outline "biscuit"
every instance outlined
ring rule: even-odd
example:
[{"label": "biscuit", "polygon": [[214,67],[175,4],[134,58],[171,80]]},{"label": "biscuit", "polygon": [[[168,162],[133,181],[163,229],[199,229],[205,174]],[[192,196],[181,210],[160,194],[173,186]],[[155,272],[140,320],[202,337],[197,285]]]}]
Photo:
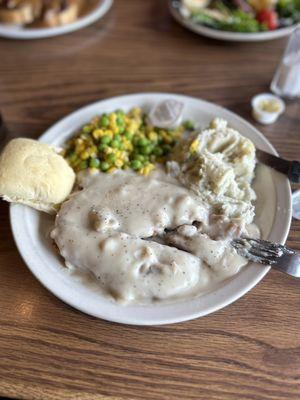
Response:
[{"label": "biscuit", "polygon": [[0,157],[0,196],[6,201],[24,204],[39,210],[51,213],[56,213],[58,207],[67,197],[70,193],[74,184],[75,178],[75,173],[63,157],[56,153],[54,149],[47,144],[33,140],[24,138],[18,138],[10,141],[3,151]]}]

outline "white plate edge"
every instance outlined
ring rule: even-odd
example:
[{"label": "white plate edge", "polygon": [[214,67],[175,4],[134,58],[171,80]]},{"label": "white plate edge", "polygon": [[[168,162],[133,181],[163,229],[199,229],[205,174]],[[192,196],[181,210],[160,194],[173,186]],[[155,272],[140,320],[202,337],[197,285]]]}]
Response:
[{"label": "white plate edge", "polygon": [[211,38],[219,40],[229,41],[244,42],[254,42],[275,40],[289,35],[297,28],[300,24],[295,24],[291,26],[271,31],[264,32],[250,33],[243,33],[237,32],[223,31],[207,27],[203,25],[194,23],[193,21],[190,21],[182,16],[178,10],[172,5],[172,0],[168,0],[169,8],[170,12],[175,20],[180,24],[191,31],[198,34]]},{"label": "white plate edge", "polygon": [[[33,270],[29,267],[30,261],[30,256],[20,245],[17,239],[18,233],[14,224],[14,218],[19,219],[18,211],[22,209],[16,210],[11,205],[10,210],[11,225],[15,242],[20,253],[26,264],[35,277],[52,293],[61,300],[78,310],[94,316],[98,318],[102,318],[108,321],[136,325],[161,325],[181,322],[194,319],[214,312],[223,308],[237,300],[253,288],[266,274],[270,269],[270,267],[260,267],[261,271],[257,274],[255,279],[252,279],[251,284],[249,284],[233,296],[232,295],[227,299],[219,302],[202,312],[196,312],[178,320],[176,317],[160,320],[155,319],[146,321],[134,320],[129,321],[125,318],[116,318],[102,317],[97,314],[92,313],[81,305],[77,306],[72,302],[72,298],[68,299],[43,281],[42,277],[39,276],[38,270]],[[240,122],[246,125],[252,130],[254,130],[265,144],[272,149],[274,155],[278,155],[275,149],[271,144],[256,128],[243,118],[231,111],[214,103],[210,102],[191,96],[187,96],[174,93],[169,93],[151,92],[149,93],[136,93],[120,96],[116,96],[91,103],[71,113],[54,124],[40,137],[41,141],[45,141],[44,137],[52,133],[50,131],[55,131],[60,124],[65,123],[72,119],[86,110],[98,104],[116,100],[121,101],[129,97],[140,97],[143,99],[148,96],[165,96],[169,97],[176,96],[183,100],[194,99],[206,103],[211,106],[219,108],[227,113]],[[289,229],[291,221],[291,207],[289,207],[286,223],[284,228],[284,232],[281,236],[280,243],[284,243],[289,233]],[[290,202],[291,204],[291,190],[288,181],[286,181],[286,187]],[[159,307],[167,307],[170,305],[159,305]],[[23,208],[26,206],[18,206]]]},{"label": "white plate edge", "polygon": [[5,24],[0,23],[0,37],[11,39],[30,40],[35,39],[39,39],[57,36],[73,32],[79,30],[92,24],[103,17],[111,8],[114,0],[103,0],[93,11],[73,22],[62,26],[50,28],[40,28],[14,29],[9,24],[6,28]]}]

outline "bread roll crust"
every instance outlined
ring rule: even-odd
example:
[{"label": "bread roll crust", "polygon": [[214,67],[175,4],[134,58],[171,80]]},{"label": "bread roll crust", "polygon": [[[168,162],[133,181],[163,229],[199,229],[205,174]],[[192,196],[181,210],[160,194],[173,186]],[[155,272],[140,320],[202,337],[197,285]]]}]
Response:
[{"label": "bread roll crust", "polygon": [[34,140],[21,138],[11,140],[3,151],[0,157],[0,195],[4,200],[28,205],[36,209],[51,213],[55,213],[58,207],[67,197],[71,191],[75,180],[75,176],[74,172],[63,157],[56,153],[53,148],[46,144]]}]

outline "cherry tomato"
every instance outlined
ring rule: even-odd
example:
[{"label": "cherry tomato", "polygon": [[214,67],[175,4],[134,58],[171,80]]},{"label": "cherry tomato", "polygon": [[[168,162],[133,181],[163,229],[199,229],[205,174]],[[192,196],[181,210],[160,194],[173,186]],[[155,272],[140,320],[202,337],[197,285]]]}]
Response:
[{"label": "cherry tomato", "polygon": [[278,15],[275,10],[264,9],[266,10],[261,10],[261,11],[257,13],[256,18],[260,23],[265,25],[269,30],[273,30],[278,28],[279,24],[278,19]]}]

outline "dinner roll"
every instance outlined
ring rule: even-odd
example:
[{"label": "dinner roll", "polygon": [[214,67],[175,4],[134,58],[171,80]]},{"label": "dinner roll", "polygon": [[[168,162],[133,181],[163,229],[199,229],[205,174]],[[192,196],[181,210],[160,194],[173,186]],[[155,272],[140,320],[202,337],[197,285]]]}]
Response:
[{"label": "dinner roll", "polygon": [[53,148],[46,144],[34,140],[23,138],[18,138],[10,141],[3,151],[0,157],[0,195],[5,201],[20,203],[30,206],[36,209],[50,213],[56,213],[58,205],[64,201],[71,191],[75,180],[75,174],[64,158],[56,153]]}]

